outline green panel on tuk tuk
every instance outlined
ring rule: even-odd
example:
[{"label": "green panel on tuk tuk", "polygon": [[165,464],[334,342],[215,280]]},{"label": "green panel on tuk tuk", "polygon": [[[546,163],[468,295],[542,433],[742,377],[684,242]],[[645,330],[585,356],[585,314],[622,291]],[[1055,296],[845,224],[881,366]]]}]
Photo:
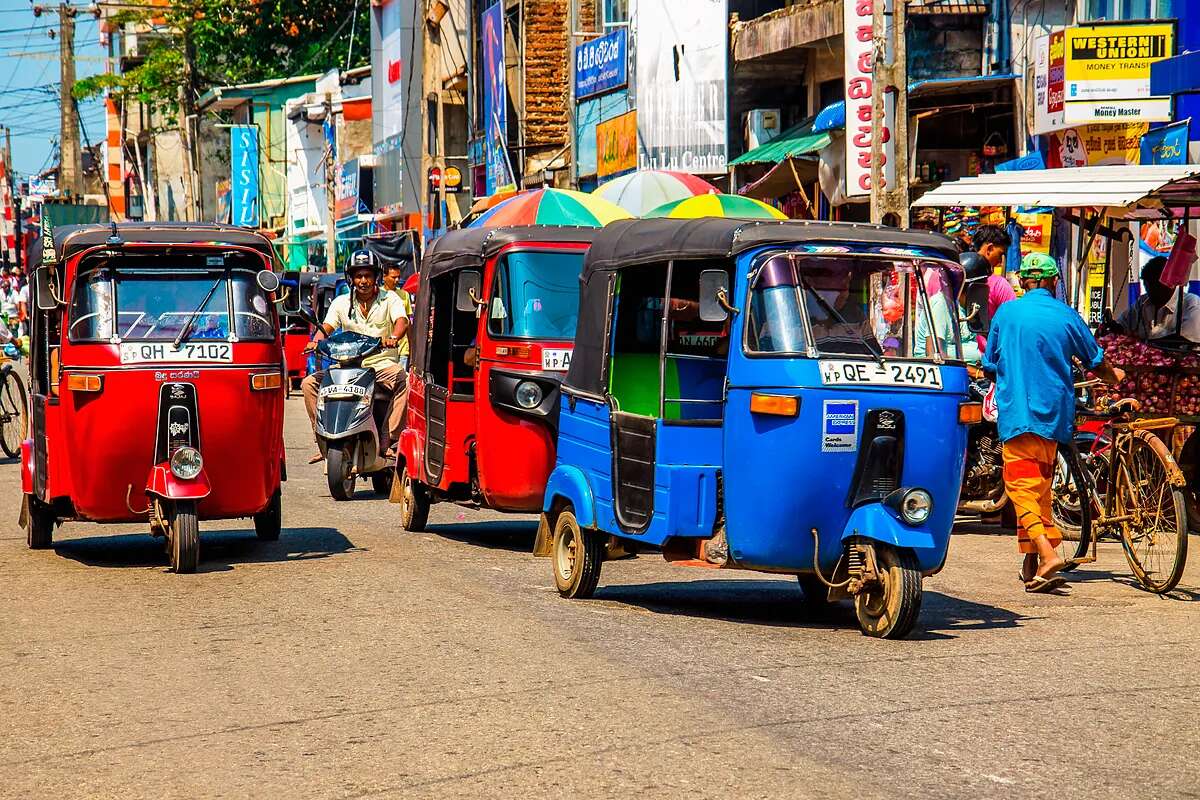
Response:
[{"label": "green panel on tuk tuk", "polygon": [[[609,392],[617,401],[619,411],[658,418],[660,394],[658,354],[634,353],[615,354],[611,359]],[[665,371],[666,393],[668,397],[680,397],[679,375],[676,364],[668,359]],[[681,416],[679,403],[667,403],[665,419],[677,419]]]}]

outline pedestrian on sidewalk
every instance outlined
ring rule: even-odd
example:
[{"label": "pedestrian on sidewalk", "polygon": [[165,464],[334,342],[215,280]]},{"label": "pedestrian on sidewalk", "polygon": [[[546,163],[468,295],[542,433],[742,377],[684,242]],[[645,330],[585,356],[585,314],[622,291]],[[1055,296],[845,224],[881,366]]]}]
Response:
[{"label": "pedestrian on sidewalk", "polygon": [[1028,592],[1049,592],[1067,582],[1058,572],[1066,565],[1055,549],[1062,541],[1051,517],[1051,482],[1058,445],[1069,445],[1074,431],[1075,405],[1073,365],[1076,360],[1103,380],[1113,384],[1123,379],[1123,372],[1106,364],[1096,340],[1078,313],[1054,297],[1059,274],[1057,262],[1046,254],[1032,253],[1024,257],[1018,275],[1025,293],[1020,299],[1002,304],[992,321],[982,368],[995,376],[999,434],[1003,443],[1004,479],[1008,496],[1017,514],[1019,551],[1025,556],[1020,574]]}]

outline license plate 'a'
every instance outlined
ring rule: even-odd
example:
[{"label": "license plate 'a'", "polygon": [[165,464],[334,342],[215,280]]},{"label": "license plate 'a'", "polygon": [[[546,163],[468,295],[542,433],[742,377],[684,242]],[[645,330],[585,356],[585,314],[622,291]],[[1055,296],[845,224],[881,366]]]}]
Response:
[{"label": "license plate 'a'", "polygon": [[544,349],[542,352],[542,368],[546,371],[553,371],[566,372],[569,368],[572,354],[572,350],[566,349]]},{"label": "license plate 'a'", "polygon": [[882,364],[872,361],[846,360],[820,360],[819,367],[823,385],[867,385],[900,386],[917,388],[942,389],[942,378],[939,366],[930,364],[916,364],[909,362],[886,362]]}]

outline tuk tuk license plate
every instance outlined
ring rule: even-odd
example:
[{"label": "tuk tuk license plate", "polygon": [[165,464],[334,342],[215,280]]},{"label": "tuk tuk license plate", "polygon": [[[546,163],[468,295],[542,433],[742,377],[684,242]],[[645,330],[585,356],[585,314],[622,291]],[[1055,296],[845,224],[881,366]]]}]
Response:
[{"label": "tuk tuk license plate", "polygon": [[572,350],[566,349],[543,349],[542,354],[542,368],[546,371],[555,371],[564,372],[568,370],[571,362]]},{"label": "tuk tuk license plate", "polygon": [[939,366],[907,363],[889,363],[881,364],[871,361],[862,361],[820,360],[819,365],[823,385],[869,385],[900,386],[935,389],[942,389],[941,371]]},{"label": "tuk tuk license plate", "polygon": [[155,343],[121,343],[120,348],[121,364],[128,364],[162,362],[232,362],[232,345],[226,342],[207,342],[185,343],[177,351],[171,342]]}]

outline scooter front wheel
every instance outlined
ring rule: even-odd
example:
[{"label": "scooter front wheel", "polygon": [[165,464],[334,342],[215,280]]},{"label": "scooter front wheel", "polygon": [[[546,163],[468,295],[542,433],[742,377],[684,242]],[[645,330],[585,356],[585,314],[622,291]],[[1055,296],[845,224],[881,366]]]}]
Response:
[{"label": "scooter front wheel", "polygon": [[919,615],[922,599],[922,576],[915,557],[909,550],[899,550],[885,545],[875,544],[875,557],[879,575],[879,582],[857,594],[854,599],[856,614],[862,634],[878,638],[897,639],[903,638],[911,632]]},{"label": "scooter front wheel", "polygon": [[180,574],[194,573],[198,567],[199,555],[199,542],[198,519],[195,501],[177,501],[170,510],[167,546],[171,571]]},{"label": "scooter front wheel", "polygon": [[341,501],[350,500],[354,493],[356,478],[352,472],[352,461],[350,455],[345,449],[335,448],[329,448],[326,454],[327,480],[330,493],[334,500]]}]

